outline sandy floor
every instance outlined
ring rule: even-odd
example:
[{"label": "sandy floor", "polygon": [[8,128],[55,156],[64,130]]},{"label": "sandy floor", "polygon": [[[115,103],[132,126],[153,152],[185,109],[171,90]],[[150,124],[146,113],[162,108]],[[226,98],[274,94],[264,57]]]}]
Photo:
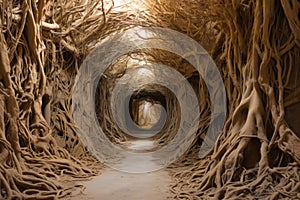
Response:
[{"label": "sandy floor", "polygon": [[84,194],[74,197],[70,197],[71,199],[78,200],[83,200],[87,199],[96,200],[161,200],[172,199],[171,193],[169,192],[170,178],[167,172],[163,170],[150,173],[142,174],[132,174],[121,172],[106,168],[103,172],[103,174],[84,184],[86,187]]},{"label": "sandy floor", "polygon": [[[90,181],[83,183],[86,188],[83,194],[79,195],[75,197],[69,197],[66,199],[83,200],[147,200],[162,200],[173,199],[170,190],[171,178],[166,170],[163,169],[158,171],[140,174],[134,174],[123,172],[118,171],[107,167],[108,168],[104,168],[101,175],[96,177]],[[134,143],[130,144],[128,148],[135,149],[141,149],[148,148],[152,144],[145,142],[141,142],[140,144]]]}]

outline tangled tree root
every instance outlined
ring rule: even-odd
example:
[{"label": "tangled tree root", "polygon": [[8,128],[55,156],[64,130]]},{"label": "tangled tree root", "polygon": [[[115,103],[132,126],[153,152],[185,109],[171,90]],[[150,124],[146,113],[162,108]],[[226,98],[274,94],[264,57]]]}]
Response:
[{"label": "tangled tree root", "polygon": [[[35,1],[28,0],[22,1],[0,1],[0,27],[1,31],[0,36],[0,199],[55,199],[63,197],[69,194],[77,187],[82,188],[79,184],[70,183],[74,180],[85,179],[99,172],[100,166],[85,150],[78,138],[71,115],[71,100],[70,94],[73,82],[84,50],[73,46],[76,36],[66,32],[72,32],[71,27],[79,26],[94,17],[95,12],[99,12],[102,16],[101,2],[78,3],[66,1],[47,1],[43,0]],[[78,21],[83,13],[79,12],[83,7],[91,9],[91,13],[85,14],[85,20]],[[103,18],[95,20],[100,23]],[[91,24],[96,22],[91,20]]]},{"label": "tangled tree root", "polygon": [[215,29],[219,31],[215,48],[213,54],[215,59],[219,61],[225,81],[229,103],[229,115],[222,134],[211,156],[205,160],[197,161],[193,167],[175,174],[177,184],[172,188],[177,198],[192,199],[238,199],[242,198],[253,199],[299,199],[299,163],[299,138],[288,126],[284,118],[286,89],[292,78],[291,72],[299,65],[299,29],[300,25],[299,12],[300,4],[295,0],[271,2],[267,1],[214,1],[212,5],[217,5],[212,15]]}]

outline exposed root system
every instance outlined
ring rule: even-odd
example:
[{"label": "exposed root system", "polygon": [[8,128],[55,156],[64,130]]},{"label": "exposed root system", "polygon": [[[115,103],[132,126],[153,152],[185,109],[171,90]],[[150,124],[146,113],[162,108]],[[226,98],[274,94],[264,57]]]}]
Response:
[{"label": "exposed root system", "polygon": [[[116,9],[113,1],[95,0],[10,0],[0,0],[0,193],[0,199],[55,199],[64,197],[74,192],[74,188],[82,189],[82,185],[70,184],[70,180],[81,180],[100,173],[101,166],[88,152],[78,136],[72,114],[72,88],[79,68],[86,55],[103,39],[111,34],[138,26],[170,28],[186,34],[198,42],[211,53],[222,75],[226,89],[228,101],[228,111],[225,125],[213,151],[209,156],[202,159],[197,158],[197,152],[210,122],[210,101],[205,82],[186,60],[170,53],[154,49],[146,49],[136,52],[131,52],[121,58],[107,70],[99,83],[97,94],[100,100],[96,102],[96,108],[101,110],[98,120],[112,142],[118,143],[132,139],[118,128],[112,120],[110,105],[110,94],[116,80],[127,71],[129,62],[141,60],[165,64],[173,67],[186,77],[198,95],[201,115],[197,137],[188,153],[172,166],[175,171],[172,189],[176,199],[300,199],[300,134],[295,131],[296,123],[286,120],[298,116],[290,114],[291,107],[300,104],[300,69],[300,3],[296,0],[234,0],[190,1],[155,0],[133,1]],[[166,102],[170,116],[162,133],[154,138],[157,144],[163,145],[172,139],[178,127],[180,109],[175,98],[162,88],[158,90],[166,96]],[[143,88],[149,92],[158,88]]]}]

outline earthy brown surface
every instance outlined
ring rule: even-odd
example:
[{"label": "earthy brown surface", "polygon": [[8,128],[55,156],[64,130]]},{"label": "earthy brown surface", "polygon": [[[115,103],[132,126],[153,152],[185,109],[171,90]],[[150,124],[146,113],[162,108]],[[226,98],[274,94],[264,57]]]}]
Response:
[{"label": "earthy brown surface", "polygon": [[81,195],[65,198],[68,199],[72,199],[77,200],[84,199],[99,200],[97,199],[106,200],[139,200],[143,199],[156,200],[162,200],[173,199],[172,194],[169,189],[171,184],[170,177],[166,171],[160,171],[143,174],[132,174],[124,173],[110,169],[104,168],[101,175],[94,178],[90,182],[83,183],[86,188]]},{"label": "earthy brown surface", "polygon": [[[106,200],[140,200],[144,199],[155,200],[162,200],[173,199],[173,196],[170,190],[170,186],[172,181],[172,178],[169,171],[162,169],[157,171],[145,173],[130,173],[118,171],[107,166],[101,170],[101,175],[93,178],[92,180],[83,183],[85,188],[82,194],[73,196],[66,197],[65,199],[79,200],[84,199],[99,200],[97,199]],[[123,144],[128,148],[132,150],[140,150],[149,148],[153,148],[153,142],[147,141],[137,141]],[[140,164],[147,164],[149,163],[141,163],[137,160],[130,162],[135,162]]]}]

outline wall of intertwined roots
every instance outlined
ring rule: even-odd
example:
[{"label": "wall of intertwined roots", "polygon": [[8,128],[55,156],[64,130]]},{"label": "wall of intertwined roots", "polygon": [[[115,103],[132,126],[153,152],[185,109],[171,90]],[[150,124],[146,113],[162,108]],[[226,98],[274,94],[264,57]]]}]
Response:
[{"label": "wall of intertwined roots", "polygon": [[[210,52],[222,75],[226,89],[228,101],[228,114],[223,131],[210,155],[201,160],[194,156],[185,155],[174,165],[174,184],[171,188],[176,199],[238,199],[242,198],[251,199],[263,198],[276,199],[300,199],[300,148],[299,127],[296,122],[300,90],[299,72],[300,56],[300,3],[296,0],[211,0],[178,1],[162,0],[131,1],[121,9],[115,9],[113,1],[103,0],[0,0],[0,191],[0,199],[54,199],[66,196],[83,186],[71,182],[92,176],[101,172],[101,165],[88,153],[78,137],[71,110],[72,102],[72,89],[76,75],[84,58],[100,41],[111,34],[137,26],[169,28],[186,34],[198,42]],[[210,103],[204,81],[192,79],[198,76],[185,60],[167,52],[152,50],[132,53],[145,55],[145,59],[155,61],[172,66],[184,75],[198,92],[201,116],[198,132],[198,139],[189,151],[189,155],[194,155],[203,138],[210,121],[209,112]],[[128,139],[116,129],[111,129],[113,124],[107,122],[112,140],[116,142]],[[117,77],[108,77],[104,82],[101,95],[109,91]],[[164,143],[172,138],[172,134],[167,137],[163,135],[155,139],[159,143]],[[176,115],[175,99],[170,98],[171,116]],[[100,102],[102,109],[108,108],[104,99]],[[170,120],[175,125],[170,127],[176,126],[176,121]],[[183,169],[175,167],[188,166]]]}]

